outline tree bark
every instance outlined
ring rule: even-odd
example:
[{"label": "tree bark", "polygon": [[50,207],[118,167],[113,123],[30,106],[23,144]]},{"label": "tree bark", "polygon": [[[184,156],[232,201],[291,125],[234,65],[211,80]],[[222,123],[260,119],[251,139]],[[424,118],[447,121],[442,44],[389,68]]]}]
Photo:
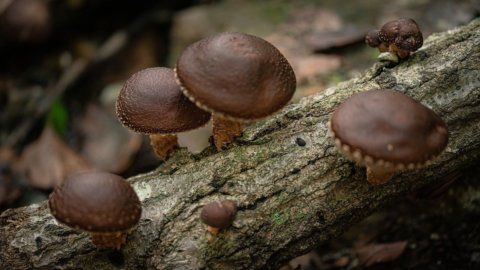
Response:
[{"label": "tree bark", "polygon": [[[46,203],[5,211],[0,218],[0,269],[261,269],[276,269],[289,259],[306,252],[328,239],[337,235],[385,202],[429,183],[441,180],[442,176],[479,163],[480,153],[480,18],[466,26],[450,31],[430,36],[423,47],[405,62],[393,68],[387,68],[379,63],[359,78],[342,83],[319,94],[305,98],[270,118],[247,127],[243,135],[228,150],[217,152],[213,146],[199,155],[190,155],[184,150],[178,151],[155,171],[129,179],[143,201],[143,213],[139,226],[128,237],[126,246],[118,252],[96,250],[86,234],[58,224],[49,213]],[[404,93],[430,107],[442,117],[449,127],[450,139],[447,149],[434,164],[424,169],[398,174],[386,185],[372,186],[365,181],[365,170],[344,159],[336,149],[327,131],[327,123],[332,112],[338,104],[355,92],[379,88],[391,88]],[[210,241],[205,227],[199,220],[200,209],[205,203],[223,199],[232,199],[238,201],[239,211],[232,227]]]}]

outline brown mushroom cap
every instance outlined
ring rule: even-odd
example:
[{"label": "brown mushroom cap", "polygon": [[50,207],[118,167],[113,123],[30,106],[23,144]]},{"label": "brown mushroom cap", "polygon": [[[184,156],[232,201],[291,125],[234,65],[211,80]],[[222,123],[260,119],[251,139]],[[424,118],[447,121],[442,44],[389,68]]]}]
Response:
[{"label": "brown mushroom cap", "polygon": [[66,179],[62,186],[55,189],[50,196],[49,201],[50,210],[53,216],[60,222],[72,227],[92,232],[114,232],[127,230],[137,224],[141,214],[141,203],[136,193],[127,181],[121,177],[113,174],[102,172],[89,172],[76,174]]},{"label": "brown mushroom cap", "polygon": [[335,138],[345,152],[349,155],[356,157],[357,161],[368,163],[375,162],[382,164],[388,162],[396,166],[417,167],[433,159],[446,147],[448,139],[448,131],[444,122],[431,110],[404,94],[390,90],[373,90],[355,94],[343,102],[332,115],[330,127]]},{"label": "brown mushroom cap", "polygon": [[412,52],[418,50],[423,44],[423,37],[421,32],[417,24],[413,19],[406,18],[402,18],[397,20],[391,21],[383,25],[379,33],[379,37],[380,41],[389,44],[395,44],[398,48],[410,51]]},{"label": "brown mushroom cap", "polygon": [[365,37],[365,41],[368,46],[373,47],[378,47],[381,43],[380,39],[379,38],[379,30],[370,30]]},{"label": "brown mushroom cap", "polygon": [[292,68],[284,56],[270,43],[258,37],[240,33],[222,33],[201,40],[189,46],[183,53],[177,62],[176,75],[184,93],[204,109],[226,117],[241,120],[251,120],[265,117],[281,109],[291,98],[295,92],[296,84],[295,75]]},{"label": "brown mushroom cap", "polygon": [[21,42],[30,42],[34,43],[44,41],[49,35],[51,31],[51,13],[46,1],[42,0],[15,0],[10,3],[1,16],[1,27],[6,36],[11,40]]},{"label": "brown mushroom cap", "polygon": [[221,202],[213,202],[208,204],[204,206],[201,212],[200,217],[201,221],[206,224],[212,227],[223,229],[228,228],[232,223],[236,215],[237,211],[236,202],[229,200],[225,200]]},{"label": "brown mushroom cap", "polygon": [[186,97],[182,93],[179,86],[176,83],[173,70],[166,68],[157,67],[143,70],[132,75],[125,83],[118,97],[116,105],[117,116],[125,126],[137,132],[151,134],[162,134],[182,132],[194,129],[205,125],[209,120],[211,115],[197,107]]}]

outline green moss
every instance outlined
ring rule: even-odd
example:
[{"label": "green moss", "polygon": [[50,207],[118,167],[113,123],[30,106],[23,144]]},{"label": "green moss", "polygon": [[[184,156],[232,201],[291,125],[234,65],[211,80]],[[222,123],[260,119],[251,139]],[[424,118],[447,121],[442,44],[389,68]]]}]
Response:
[{"label": "green moss", "polygon": [[273,213],[271,218],[275,225],[281,225],[285,223],[289,220],[289,214],[284,212],[278,211],[280,212],[275,212]]},{"label": "green moss", "polygon": [[296,220],[303,220],[306,216],[307,218],[307,213],[303,212],[297,212],[294,216],[293,218]]}]

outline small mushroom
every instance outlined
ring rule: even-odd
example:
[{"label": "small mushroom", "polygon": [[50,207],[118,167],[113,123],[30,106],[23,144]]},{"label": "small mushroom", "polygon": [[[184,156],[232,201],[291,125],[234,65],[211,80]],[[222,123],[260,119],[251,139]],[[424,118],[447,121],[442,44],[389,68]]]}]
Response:
[{"label": "small mushroom", "polygon": [[401,59],[407,58],[410,54],[410,52],[413,52],[419,49],[423,44],[423,36],[417,24],[413,19],[407,18],[400,18],[400,19],[388,22],[381,27],[378,37],[381,42],[388,45],[388,51],[396,55]]},{"label": "small mushroom", "polygon": [[368,32],[365,38],[365,41],[367,45],[374,48],[378,48],[379,51],[383,53],[384,52],[388,52],[388,46],[384,43],[381,42],[379,38],[379,30],[373,30]]},{"label": "small mushroom", "polygon": [[178,146],[176,133],[188,131],[204,126],[210,120],[211,114],[199,108],[181,93],[179,86],[176,83],[173,70],[166,68],[158,67],[142,70],[132,75],[125,83],[119,94],[116,104],[116,112],[119,119],[123,125],[132,130],[142,133],[149,134],[152,146],[160,159],[166,160],[169,154]]},{"label": "small mushroom", "polygon": [[448,130],[443,120],[431,110],[420,103],[401,93],[392,90],[384,89],[382,90],[373,90],[355,94],[343,102],[334,112],[330,121],[330,130],[337,146],[348,158],[367,167],[367,181],[373,184],[382,184],[389,180],[396,171],[420,168],[429,164],[441,153],[448,143]]},{"label": "small mushroom", "polygon": [[0,23],[2,31],[9,40],[17,42],[38,43],[46,40],[51,32],[51,26],[52,22],[51,13],[48,3],[44,0],[15,0],[10,2],[3,12]]},{"label": "small mushroom", "polygon": [[236,203],[231,200],[225,200],[220,202],[219,201],[210,203],[204,206],[201,212],[200,217],[201,221],[207,225],[208,225],[208,230],[212,235],[217,235],[221,229],[226,229],[231,226],[236,215],[237,211]]},{"label": "small mushroom", "polygon": [[62,186],[56,188],[49,197],[49,207],[51,212],[55,219],[62,223],[74,228],[83,230],[88,232],[93,243],[98,249],[119,249],[125,242],[127,234],[139,221],[141,214],[141,203],[136,193],[127,181],[121,177],[116,175],[104,172],[89,172],[85,173],[75,174],[65,180]]},{"label": "small mushroom", "polygon": [[292,68],[284,56],[270,43],[258,37],[241,33],[221,33],[201,40],[187,47],[178,60],[175,70],[176,79],[184,94],[201,108],[213,113],[213,133],[215,144],[219,150],[242,134],[242,123],[256,120],[268,116],[281,109],[291,98],[295,92],[296,84],[295,75]]}]

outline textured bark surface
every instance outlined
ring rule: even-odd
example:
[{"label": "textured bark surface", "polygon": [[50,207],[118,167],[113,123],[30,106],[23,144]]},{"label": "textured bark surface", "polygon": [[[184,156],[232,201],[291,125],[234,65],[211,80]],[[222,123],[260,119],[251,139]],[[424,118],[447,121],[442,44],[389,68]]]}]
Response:
[{"label": "textured bark surface", "polygon": [[[97,251],[90,242],[87,234],[57,224],[49,213],[45,203],[3,212],[0,221],[0,269],[276,269],[289,259],[310,250],[321,242],[340,233],[383,203],[423,185],[437,181],[444,175],[480,163],[480,18],[466,26],[429,37],[424,46],[407,61],[391,69],[378,64],[361,77],[338,85],[320,94],[302,99],[299,103],[291,105],[273,117],[247,127],[243,136],[228,150],[217,152],[213,147],[194,157],[183,150],[176,152],[171,159],[153,172],[130,179],[144,204],[142,219],[136,230],[128,237],[127,244],[120,252]],[[368,185],[365,179],[365,169],[356,167],[338,153],[327,133],[327,124],[330,114],[339,103],[353,93],[375,88],[391,88],[405,93],[433,109],[446,121],[450,132],[450,141],[446,150],[434,164],[424,169],[396,175],[389,183],[379,186]],[[233,199],[238,202],[239,212],[232,228],[209,242],[206,233],[206,227],[199,222],[199,213],[202,205],[218,199]]]}]

